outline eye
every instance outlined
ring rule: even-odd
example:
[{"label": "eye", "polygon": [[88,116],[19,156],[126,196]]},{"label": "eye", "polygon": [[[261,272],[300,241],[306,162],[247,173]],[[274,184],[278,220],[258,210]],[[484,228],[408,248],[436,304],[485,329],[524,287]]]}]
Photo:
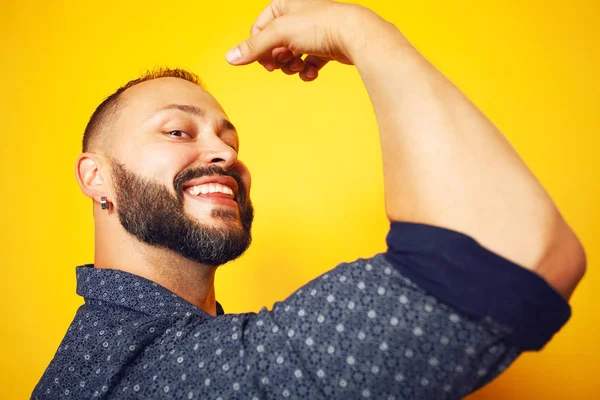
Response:
[{"label": "eye", "polygon": [[181,130],[173,130],[168,132],[168,135],[176,137],[191,137],[191,135]]}]

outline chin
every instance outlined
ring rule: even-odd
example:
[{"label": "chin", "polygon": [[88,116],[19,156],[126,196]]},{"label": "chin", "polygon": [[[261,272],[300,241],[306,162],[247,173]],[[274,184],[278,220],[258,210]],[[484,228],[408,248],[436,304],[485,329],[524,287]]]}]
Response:
[{"label": "chin", "polygon": [[214,208],[207,213],[204,213],[200,216],[195,213],[190,213],[197,221],[203,225],[212,227],[217,228],[221,228],[234,225],[241,226],[240,216],[238,211],[230,208],[224,209],[224,207],[220,207],[218,208]]}]

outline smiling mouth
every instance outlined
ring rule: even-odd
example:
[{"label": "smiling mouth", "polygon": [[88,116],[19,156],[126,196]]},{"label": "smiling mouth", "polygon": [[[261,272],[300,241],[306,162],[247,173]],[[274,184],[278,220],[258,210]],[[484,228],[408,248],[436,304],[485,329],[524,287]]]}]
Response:
[{"label": "smiling mouth", "polygon": [[233,198],[235,197],[235,193],[232,188],[224,184],[213,182],[206,183],[190,186],[187,190],[190,194],[196,196],[200,195],[215,194],[219,193],[230,196]]},{"label": "smiling mouth", "polygon": [[185,194],[197,201],[208,202],[212,204],[221,205],[232,207],[237,207],[238,205],[234,199],[233,195],[228,194],[220,192],[204,193],[194,194],[188,190],[185,191]]},{"label": "smiling mouth", "polygon": [[219,205],[231,207],[238,207],[238,195],[239,185],[233,177],[217,175],[188,181],[183,188],[184,193],[195,200],[215,205]]}]

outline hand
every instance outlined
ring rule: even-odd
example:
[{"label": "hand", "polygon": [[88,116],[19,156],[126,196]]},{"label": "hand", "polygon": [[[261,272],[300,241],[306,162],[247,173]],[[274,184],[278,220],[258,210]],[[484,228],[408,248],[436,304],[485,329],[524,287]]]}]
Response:
[{"label": "hand", "polygon": [[329,0],[273,0],[258,17],[251,29],[251,37],[228,52],[226,58],[232,65],[245,65],[257,61],[269,71],[280,69],[287,74],[298,74],[305,81],[311,81],[317,78],[319,70],[332,60],[351,65],[352,63],[350,47],[360,42],[362,37],[356,29],[357,23],[375,19],[377,15],[363,7],[352,4],[340,3]]}]

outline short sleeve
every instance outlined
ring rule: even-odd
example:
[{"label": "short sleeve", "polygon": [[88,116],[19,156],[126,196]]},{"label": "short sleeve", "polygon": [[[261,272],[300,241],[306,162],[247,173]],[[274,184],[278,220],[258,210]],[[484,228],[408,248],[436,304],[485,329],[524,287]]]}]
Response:
[{"label": "short sleeve", "polygon": [[569,304],[537,274],[514,263],[483,247],[470,236],[449,229],[424,224],[393,221],[387,239],[388,250],[385,256],[397,270],[426,292],[464,314],[474,318],[488,317],[511,328],[512,333],[503,340],[508,346],[515,346],[523,350],[540,350],[570,317],[571,311]]}]

